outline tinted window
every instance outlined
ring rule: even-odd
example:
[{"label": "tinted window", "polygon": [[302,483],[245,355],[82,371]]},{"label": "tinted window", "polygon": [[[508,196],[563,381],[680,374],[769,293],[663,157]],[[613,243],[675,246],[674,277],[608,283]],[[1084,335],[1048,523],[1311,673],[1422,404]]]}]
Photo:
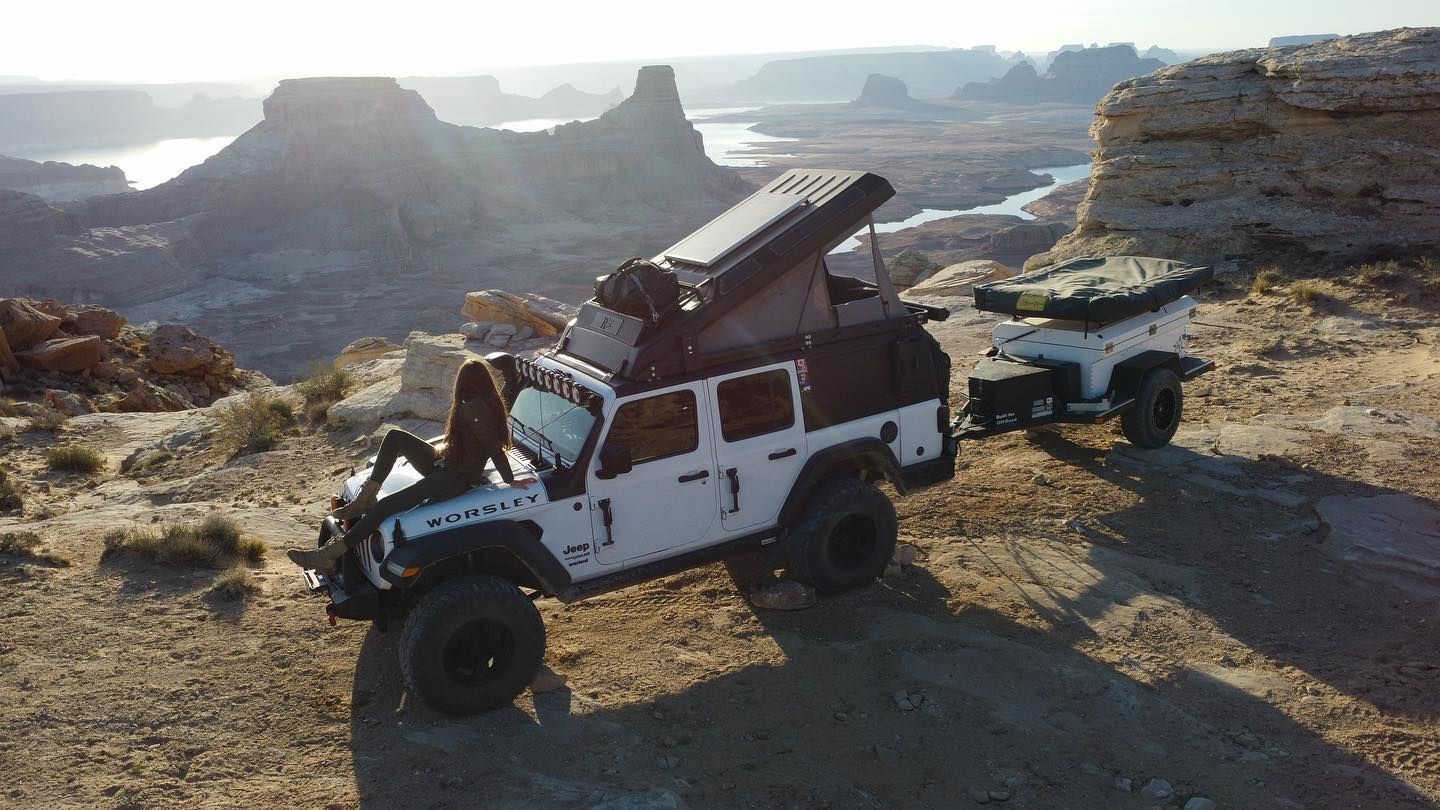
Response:
[{"label": "tinted window", "polygon": [[795,422],[789,373],[782,368],[771,371],[724,381],[717,386],[719,412],[723,437],[726,442],[734,442],[791,427]]},{"label": "tinted window", "polygon": [[619,442],[628,446],[634,464],[690,452],[698,447],[698,427],[695,396],[692,391],[684,390],[629,402],[620,407],[615,416],[606,442]]}]

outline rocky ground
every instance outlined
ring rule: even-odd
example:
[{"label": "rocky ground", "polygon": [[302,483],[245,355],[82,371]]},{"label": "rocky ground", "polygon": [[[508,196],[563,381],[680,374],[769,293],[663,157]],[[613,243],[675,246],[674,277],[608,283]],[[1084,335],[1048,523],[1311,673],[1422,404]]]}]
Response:
[{"label": "rocky ground", "polygon": [[[567,682],[468,721],[441,717],[402,691],[395,633],[350,623],[332,629],[280,549],[308,540],[332,490],[366,448],[362,432],[292,428],[274,451],[227,460],[212,446],[209,411],[76,416],[59,434],[20,432],[0,446],[0,464],[24,496],[23,511],[0,515],[0,532],[36,531],[53,559],[0,554],[0,759],[7,773],[4,803],[19,807],[93,806],[952,807],[983,803],[1028,807],[1221,807],[1421,807],[1440,803],[1440,562],[1436,556],[1440,455],[1440,300],[1423,289],[1317,281],[1311,305],[1296,303],[1291,285],[1256,295],[1234,282],[1207,294],[1192,349],[1219,361],[1220,370],[1187,386],[1186,425],[1171,448],[1140,453],[1108,426],[1019,433],[965,444],[955,480],[900,501],[902,541],[917,549],[914,564],[864,590],[794,613],[753,609],[718,564],[571,606],[541,604],[549,630],[548,666]],[[271,550],[254,572],[261,592],[232,602],[207,591],[216,573],[100,556],[107,529],[193,519],[215,512],[231,515]],[[957,316],[933,327],[963,373],[991,323],[952,297]],[[108,466],[93,476],[46,472],[44,448],[78,441],[100,449]],[[134,450],[163,445],[171,457],[136,472],[117,472]]]}]

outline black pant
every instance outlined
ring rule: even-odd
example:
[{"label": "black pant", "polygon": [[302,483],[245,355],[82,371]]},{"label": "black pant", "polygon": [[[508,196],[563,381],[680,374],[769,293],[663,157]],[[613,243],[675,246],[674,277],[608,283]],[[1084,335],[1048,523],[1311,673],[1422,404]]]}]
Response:
[{"label": "black pant", "polygon": [[382,483],[390,473],[396,461],[402,456],[424,477],[410,486],[382,498],[355,523],[344,535],[344,542],[350,547],[366,538],[380,527],[385,519],[418,506],[428,500],[445,500],[462,494],[470,488],[470,484],[451,471],[437,464],[436,451],[432,445],[415,435],[393,428],[386,434],[380,446],[370,480]]}]

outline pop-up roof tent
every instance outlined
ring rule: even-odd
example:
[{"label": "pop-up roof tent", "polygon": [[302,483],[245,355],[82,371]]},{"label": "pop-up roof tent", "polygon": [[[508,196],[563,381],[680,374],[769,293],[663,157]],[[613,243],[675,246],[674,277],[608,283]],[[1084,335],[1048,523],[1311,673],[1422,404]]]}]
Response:
[{"label": "pop-up roof tent", "polygon": [[[576,359],[607,378],[648,382],[767,354],[777,355],[837,339],[913,327],[926,317],[942,321],[949,312],[900,301],[878,254],[871,213],[895,193],[888,181],[871,173],[822,170],[791,170],[655,257],[654,263],[675,273],[681,285],[680,306],[657,321],[623,315],[589,300],[561,337],[553,356],[563,361]],[[830,274],[824,260],[827,253],[869,223],[876,283]]]}]

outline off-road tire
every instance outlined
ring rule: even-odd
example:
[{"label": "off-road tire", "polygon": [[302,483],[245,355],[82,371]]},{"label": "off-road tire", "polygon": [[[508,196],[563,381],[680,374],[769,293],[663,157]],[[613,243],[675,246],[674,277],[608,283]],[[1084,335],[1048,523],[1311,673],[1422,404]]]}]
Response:
[{"label": "off-road tire", "polygon": [[546,641],[544,623],[533,602],[510,582],[493,576],[466,576],[444,582],[425,595],[407,618],[400,639],[399,651],[402,674],[409,689],[435,709],[450,715],[472,715],[508,704],[532,681],[543,659]]},{"label": "off-road tire", "polygon": [[1161,447],[1169,443],[1175,434],[1181,421],[1183,409],[1183,394],[1179,378],[1170,368],[1158,367],[1147,372],[1143,378],[1133,407],[1123,414],[1121,422],[1124,434],[1131,444],[1137,447],[1151,449]]},{"label": "off-road tire", "polygon": [[835,595],[870,583],[881,575],[894,554],[898,523],[893,504],[875,485],[856,478],[838,478],[823,482],[812,492],[802,514],[790,534],[792,549],[789,572],[791,577],[811,585],[822,595]]}]

